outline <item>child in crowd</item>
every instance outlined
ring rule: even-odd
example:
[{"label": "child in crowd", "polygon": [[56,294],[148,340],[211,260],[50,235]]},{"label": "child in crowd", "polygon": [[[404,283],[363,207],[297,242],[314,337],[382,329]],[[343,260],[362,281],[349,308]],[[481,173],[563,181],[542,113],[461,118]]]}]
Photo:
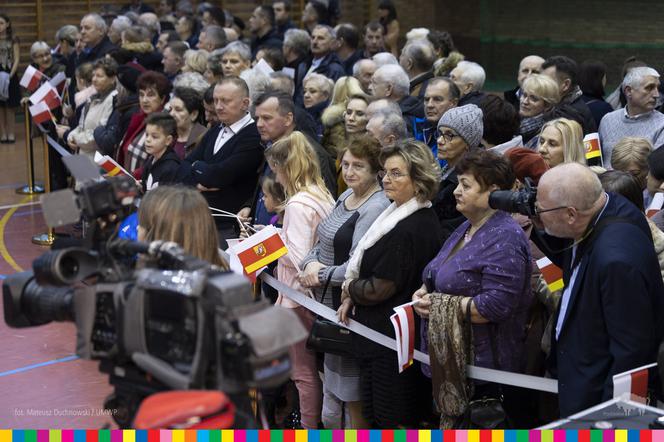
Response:
[{"label": "child in crowd", "polygon": [[286,198],[283,187],[278,183],[276,181],[273,175],[267,175],[262,179],[261,188],[263,195],[263,199],[266,210],[271,213],[276,213],[271,219],[270,224],[276,227],[281,227],[283,223],[284,207]]},{"label": "child in crowd", "polygon": [[146,133],[145,146],[146,152],[150,155],[145,164],[143,170],[143,174],[142,187],[144,192],[154,189],[160,185],[174,183],[180,163],[179,158],[172,148],[176,135],[176,121],[172,116],[165,112],[158,112],[149,115],[146,121]]}]

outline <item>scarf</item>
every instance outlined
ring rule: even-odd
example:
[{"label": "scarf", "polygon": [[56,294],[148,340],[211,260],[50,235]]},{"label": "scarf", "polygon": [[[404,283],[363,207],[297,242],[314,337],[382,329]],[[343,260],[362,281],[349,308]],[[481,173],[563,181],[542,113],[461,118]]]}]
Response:
[{"label": "scarf", "polygon": [[523,136],[522,137],[524,142],[528,142],[539,133],[544,123],[544,114],[540,114],[533,117],[524,117],[521,121],[519,134]]},{"label": "scarf", "polygon": [[359,277],[359,271],[363,256],[365,251],[374,245],[384,236],[392,230],[396,225],[399,222],[421,209],[431,207],[431,201],[420,202],[414,197],[405,203],[397,207],[394,202],[376,219],[358,243],[349,261],[345,275],[345,279],[355,279]]}]

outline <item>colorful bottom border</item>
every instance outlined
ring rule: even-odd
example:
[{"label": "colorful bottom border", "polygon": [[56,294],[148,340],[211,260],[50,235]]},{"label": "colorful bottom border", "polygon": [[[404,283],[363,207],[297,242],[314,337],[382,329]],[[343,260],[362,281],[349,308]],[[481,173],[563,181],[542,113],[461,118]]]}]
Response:
[{"label": "colorful bottom border", "polygon": [[664,442],[664,430],[473,430],[296,430],[0,430],[0,442]]}]

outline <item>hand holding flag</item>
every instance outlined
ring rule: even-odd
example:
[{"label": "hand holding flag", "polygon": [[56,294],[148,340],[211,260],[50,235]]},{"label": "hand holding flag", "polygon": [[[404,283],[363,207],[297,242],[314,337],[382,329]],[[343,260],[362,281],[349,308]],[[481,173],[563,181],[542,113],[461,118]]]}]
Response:
[{"label": "hand holding flag", "polygon": [[43,78],[47,78],[42,72],[36,69],[32,66],[28,65],[20,81],[20,85],[28,90],[28,91],[33,92],[38,88],[40,83]]},{"label": "hand holding flag", "polygon": [[414,358],[415,321],[413,305],[420,301],[416,300],[393,308],[395,313],[389,317],[394,327],[397,346],[398,365],[399,373],[403,372],[407,368],[413,364]]},{"label": "hand holding flag", "polygon": [[29,97],[29,100],[33,105],[43,101],[48,105],[49,109],[53,110],[61,105],[60,97],[57,91],[51,84],[47,82],[42,85],[38,90]]}]

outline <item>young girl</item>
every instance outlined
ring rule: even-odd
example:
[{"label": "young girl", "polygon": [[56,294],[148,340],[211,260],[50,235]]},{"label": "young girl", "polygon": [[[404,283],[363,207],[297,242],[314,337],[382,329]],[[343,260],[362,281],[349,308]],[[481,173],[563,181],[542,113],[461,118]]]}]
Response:
[{"label": "young girl", "polygon": [[6,97],[0,97],[0,143],[7,144],[11,144],[15,142],[15,133],[14,126],[16,109],[20,103],[20,97],[19,82],[17,73],[20,55],[19,42],[18,38],[13,35],[10,18],[5,14],[0,12],[0,72],[7,73],[8,77],[8,89],[8,93]]},{"label": "young girl", "polygon": [[276,227],[281,227],[283,223],[284,207],[286,199],[283,186],[277,182],[273,175],[267,175],[262,179],[261,188],[263,195],[263,199],[266,210],[271,213],[276,213],[271,219],[270,224]]}]

